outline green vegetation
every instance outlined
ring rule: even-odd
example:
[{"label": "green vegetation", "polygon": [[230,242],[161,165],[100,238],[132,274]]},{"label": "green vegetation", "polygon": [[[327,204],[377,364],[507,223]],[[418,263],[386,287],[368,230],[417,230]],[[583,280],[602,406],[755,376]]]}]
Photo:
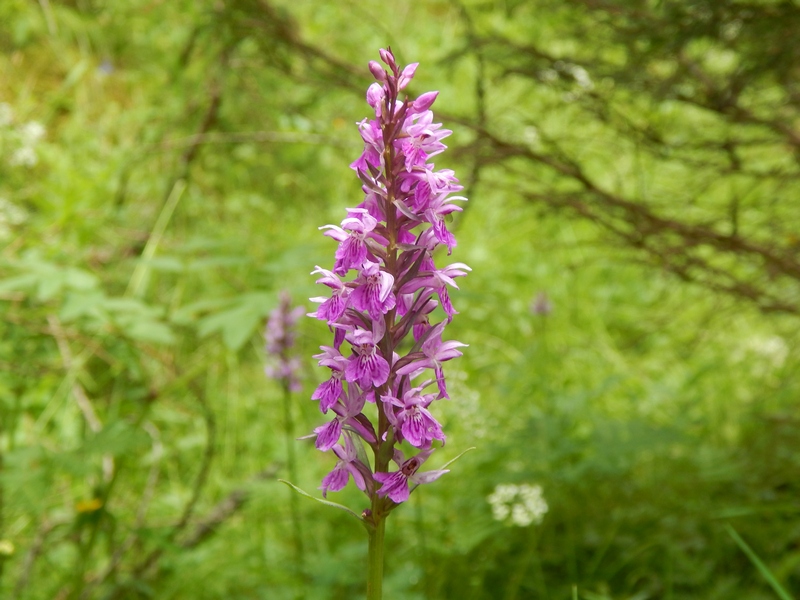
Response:
[{"label": "green vegetation", "polygon": [[[348,167],[362,149],[354,123],[368,115],[366,62],[389,44],[403,62],[420,61],[413,92],[439,89],[435,113],[454,133],[445,159],[467,186],[468,206],[452,225],[460,241],[451,258],[474,268],[452,297],[459,314],[447,334],[470,345],[448,371],[452,401],[443,405],[447,443],[433,469],[475,445],[448,473],[395,512],[387,528],[385,597],[395,599],[762,599],[800,597],[800,329],[800,45],[800,7],[793,1],[426,1],[297,2],[258,0],[2,0],[0,12],[0,597],[23,599],[355,598],[363,595],[367,536],[350,515],[299,497],[303,558],[298,562],[288,489],[282,387],[264,376],[263,325],[283,289],[311,310],[314,265],[330,268],[333,245],[316,227],[341,221],[343,208],[360,201],[360,183]],[[309,396],[323,375],[311,357],[330,338],[324,326],[308,318],[300,326],[298,350],[305,369],[304,391],[294,394],[294,435],[304,435],[324,420]],[[494,519],[488,498],[500,484],[538,485],[549,508],[540,523],[522,527]],[[334,464],[308,441],[296,441],[299,487],[311,493]],[[361,513],[364,497],[350,488],[329,498]]]}]

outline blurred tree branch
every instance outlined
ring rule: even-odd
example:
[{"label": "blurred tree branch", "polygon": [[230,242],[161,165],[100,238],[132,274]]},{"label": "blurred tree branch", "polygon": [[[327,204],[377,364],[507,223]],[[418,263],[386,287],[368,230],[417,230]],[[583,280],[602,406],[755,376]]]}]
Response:
[{"label": "blurred tree branch", "polygon": [[[462,47],[445,58],[446,64],[471,59],[476,66],[476,112],[474,116],[439,115],[473,130],[475,137],[459,154],[475,158],[467,186],[477,185],[482,167],[491,165],[520,176],[529,183],[511,192],[527,200],[597,224],[639,259],[684,279],[750,302],[763,311],[800,314],[800,205],[800,135],[793,124],[800,122],[800,55],[795,34],[800,28],[800,11],[790,1],[761,5],[725,1],[665,2],[650,6],[619,1],[576,0],[567,7],[553,2],[553,10],[570,10],[583,15],[560,30],[557,44],[545,43],[532,20],[528,36],[503,35],[493,30],[479,31],[472,13],[492,8],[458,5],[466,33]],[[265,0],[254,5],[246,0],[238,5],[262,10],[247,23],[279,36],[278,42],[303,65],[286,69],[287,73],[358,91],[354,68],[302,39],[298,26]],[[522,101],[512,106],[513,124],[498,103],[505,82],[513,85]],[[565,138],[547,132],[547,118],[561,114],[576,124]],[[546,2],[517,2],[508,12],[530,8],[547,9]],[[537,141],[519,139],[526,126],[535,130]],[[649,178],[650,190],[634,189],[634,180]],[[626,182],[611,187],[608,175],[616,171]],[[605,172],[587,166],[590,159],[606,166]],[[643,165],[621,169],[619,163],[634,161]],[[667,171],[678,171],[674,180],[660,175]],[[564,53],[564,39],[577,51]],[[604,146],[614,143],[620,155]]]},{"label": "blurred tree branch", "polygon": [[[546,126],[536,127],[537,144],[521,141],[518,132],[502,124],[496,111],[493,119],[456,119],[473,130],[477,139],[464,150],[479,155],[482,162],[528,178],[533,184],[517,191],[523,198],[594,222],[628,248],[655,265],[682,278],[754,303],[765,312],[800,314],[800,240],[797,236],[800,186],[800,136],[792,124],[800,122],[799,56],[793,33],[800,29],[800,10],[786,2],[765,6],[723,2],[663,3],[651,9],[639,4],[587,0],[574,3],[586,10],[591,28],[567,32],[576,38],[584,34],[582,54],[574,56],[491,32],[472,42],[448,60],[469,56],[493,62],[495,81],[510,80],[548,98],[547,113],[532,113],[524,106],[515,107],[519,119],[543,124],[549,114],[568,111],[577,124],[584,117],[596,122],[593,131],[607,135],[631,154],[646,153],[650,169],[671,168],[676,161],[685,164],[685,185],[676,195],[673,182],[661,181],[648,193],[633,191],[631,185],[617,185],[613,192],[604,174],[586,167],[590,139],[583,140],[580,125],[569,138],[556,140],[546,134]],[[702,114],[681,113],[679,137],[658,113],[677,104],[700,109]],[[712,73],[725,60],[739,65],[730,72]],[[760,211],[761,222],[752,222],[741,216],[745,205],[750,215]],[[586,53],[588,47],[610,47],[624,52]],[[605,159],[608,169],[614,169],[614,156]],[[763,189],[766,181],[772,181],[772,190]],[[628,169],[627,178],[638,175]]]}]

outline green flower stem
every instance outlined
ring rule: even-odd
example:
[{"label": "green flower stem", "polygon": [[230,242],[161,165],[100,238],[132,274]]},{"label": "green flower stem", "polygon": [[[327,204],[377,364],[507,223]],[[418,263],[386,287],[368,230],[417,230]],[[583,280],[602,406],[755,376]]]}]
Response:
[{"label": "green flower stem", "polygon": [[367,600],[381,600],[382,596],[382,589],[384,562],[384,542],[386,515],[378,513],[374,526],[369,527],[368,564],[367,595]]},{"label": "green flower stem", "polygon": [[[288,381],[283,381],[284,434],[287,453],[287,468],[289,479],[293,481],[298,481],[294,437],[294,425],[291,410],[291,394]],[[290,494],[290,509],[296,565],[297,570],[302,574],[305,568],[304,548],[302,526],[296,494]]]},{"label": "green flower stem", "polygon": [[[386,501],[373,492],[371,506],[371,515],[365,519],[369,535],[368,554],[367,600],[380,600],[382,596],[382,588],[384,565],[384,540],[386,519],[388,515],[386,508]],[[393,435],[391,438],[380,445],[375,456],[375,471],[385,472],[388,470],[389,457],[394,444]],[[379,412],[383,418],[382,406],[378,406]]]}]

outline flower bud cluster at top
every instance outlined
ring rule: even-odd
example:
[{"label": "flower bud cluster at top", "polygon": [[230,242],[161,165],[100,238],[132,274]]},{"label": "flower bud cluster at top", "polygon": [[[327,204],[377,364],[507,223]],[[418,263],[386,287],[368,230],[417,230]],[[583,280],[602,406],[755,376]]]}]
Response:
[{"label": "flower bud cluster at top", "polygon": [[[430,108],[439,92],[426,92],[413,101],[397,97],[413,78],[417,63],[399,69],[391,50],[380,50],[380,55],[388,70],[373,60],[368,65],[377,82],[368,87],[366,98],[376,117],[357,123],[365,145],[363,153],[351,166],[359,176],[365,197],[338,226],[330,224],[320,228],[338,243],[333,270],[316,267],[317,283],[330,287],[330,295],[311,299],[321,305],[311,316],[326,322],[333,333],[333,346],[322,346],[318,364],[330,369],[331,377],[316,388],[313,396],[323,414],[333,412],[333,420],[315,429],[317,449],[335,452],[339,462],[322,481],[322,494],[343,489],[350,479],[371,498],[388,498],[396,504],[409,499],[409,485],[430,482],[447,471],[416,472],[433,451],[433,440],[444,443],[445,435],[430,410],[433,401],[448,397],[442,364],[461,355],[461,342],[441,340],[445,327],[456,313],[448,294],[448,286],[457,288],[455,278],[466,275],[470,268],[460,262],[438,269],[433,260],[434,249],[444,245],[451,252],[457,241],[445,225],[446,216],[462,209],[452,202],[467,199],[450,195],[462,189],[452,170],[435,170],[431,158],[446,149],[441,140],[452,133],[434,121]],[[421,451],[406,459],[396,445],[404,441]],[[446,320],[432,325],[430,319],[433,310],[441,304]],[[372,472],[363,449],[364,442],[376,455]],[[377,421],[371,421],[363,412],[366,405],[374,404]],[[390,473],[390,459],[399,467]]]}]

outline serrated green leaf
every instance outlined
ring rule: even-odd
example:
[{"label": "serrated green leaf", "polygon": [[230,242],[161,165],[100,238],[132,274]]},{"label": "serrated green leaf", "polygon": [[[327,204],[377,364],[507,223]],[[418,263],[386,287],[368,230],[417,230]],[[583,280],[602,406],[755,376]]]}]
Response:
[{"label": "serrated green leaf", "polygon": [[77,452],[84,454],[109,454],[117,456],[127,453],[146,442],[147,436],[141,431],[122,421],[115,421],[108,424],[96,434],[89,438]]},{"label": "serrated green leaf", "polygon": [[164,344],[172,344],[175,340],[175,335],[169,326],[161,322],[150,320],[138,320],[126,328],[126,332],[129,337],[136,340]]},{"label": "serrated green leaf", "polygon": [[254,332],[275,304],[274,296],[263,292],[255,292],[239,296],[234,307],[208,316],[200,320],[197,325],[198,333],[201,337],[205,337],[215,332],[222,332],[223,341],[228,349],[236,351],[241,348]]},{"label": "serrated green leaf", "polygon": [[170,320],[175,323],[185,325],[190,323],[198,318],[199,314],[229,306],[234,303],[234,298],[227,297],[225,298],[217,298],[201,300],[187,304],[174,311],[170,316]]},{"label": "serrated green leaf", "polygon": [[223,340],[227,348],[231,350],[238,350],[248,340],[260,323],[262,319],[262,315],[248,307],[242,307],[237,314],[222,331],[223,335]]},{"label": "serrated green leaf", "polygon": [[212,314],[200,320],[197,325],[198,334],[202,337],[206,337],[213,333],[222,332],[228,329],[246,329],[250,327],[254,311],[248,307],[237,306],[237,307]]},{"label": "serrated green leaf", "polygon": [[0,292],[19,291],[28,291],[35,286],[39,279],[39,275],[29,273],[28,274],[20,275],[2,280],[0,280]]},{"label": "serrated green leaf", "polygon": [[60,317],[62,321],[67,322],[73,321],[84,316],[88,316],[101,317],[106,299],[105,295],[101,290],[86,292],[74,292],[68,294],[62,306],[60,313]]},{"label": "serrated green leaf", "polygon": [[37,298],[41,301],[47,301],[57,296],[63,287],[63,280],[56,276],[39,277],[36,293]]},{"label": "serrated green leaf", "polygon": [[123,314],[127,313],[139,316],[144,314],[157,315],[161,309],[155,309],[147,305],[140,300],[134,298],[120,297],[114,297],[105,299],[104,308],[110,311]]},{"label": "serrated green leaf", "polygon": [[71,267],[64,270],[64,282],[66,287],[75,290],[89,290],[95,288],[99,285],[99,280],[95,275],[87,271],[77,268]]}]

